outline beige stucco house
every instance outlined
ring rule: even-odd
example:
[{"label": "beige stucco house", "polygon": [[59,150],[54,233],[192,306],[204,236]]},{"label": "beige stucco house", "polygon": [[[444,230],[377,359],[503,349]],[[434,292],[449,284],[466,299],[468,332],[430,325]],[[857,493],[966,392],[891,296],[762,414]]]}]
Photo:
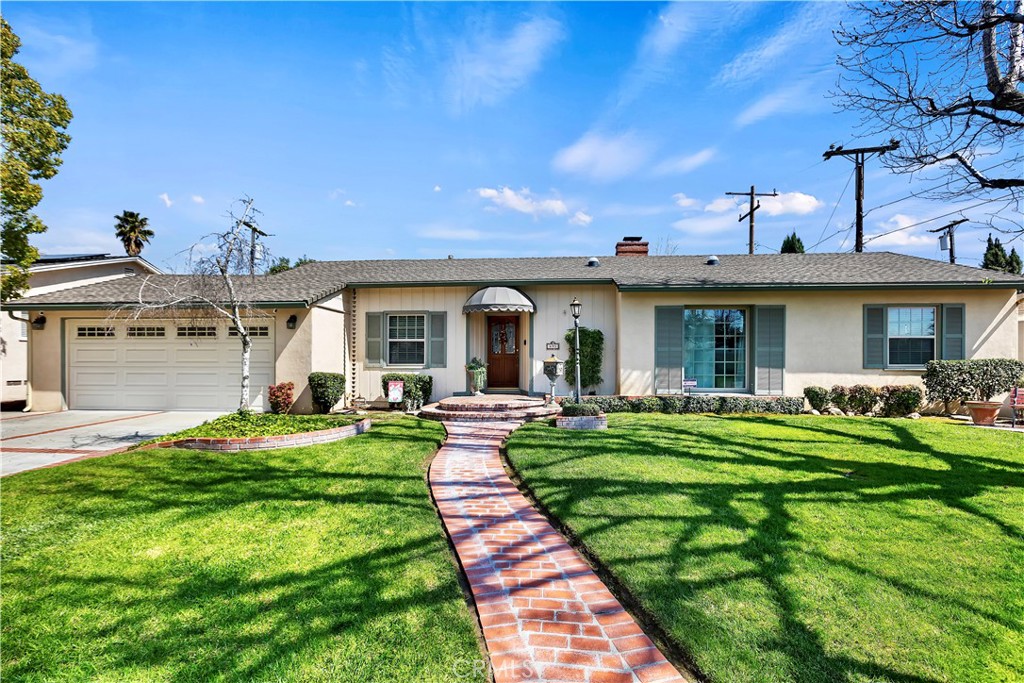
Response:
[{"label": "beige stucco house", "polygon": [[[30,274],[28,296],[43,294],[81,285],[137,275],[159,274],[160,270],[141,257],[114,256],[104,253],[89,254],[42,255],[29,269]],[[16,313],[4,314],[0,320],[0,373],[3,379],[2,388],[2,403],[24,401],[27,396],[28,333],[31,322],[24,313]]]},{"label": "beige stucco house", "polygon": [[[550,391],[542,362],[552,354],[567,359],[566,331],[573,326],[568,304],[576,297],[584,305],[580,324],[603,331],[605,342],[600,385],[588,389],[599,394],[643,395],[680,393],[695,379],[694,391],[799,396],[807,385],[919,383],[923,363],[935,358],[1022,357],[1018,314],[1024,278],[892,253],[689,256],[652,256],[638,237],[619,242],[615,256],[316,262],[247,283],[254,306],[253,405],[262,407],[266,384],[294,381],[299,411],[311,409],[306,377],[312,371],[334,371],[347,376],[346,401],[382,401],[381,376],[388,372],[428,373],[434,377],[434,399],[468,392],[467,362],[475,356],[487,362],[491,390],[538,395]],[[26,298],[10,308],[46,316],[46,328],[29,330],[31,410],[72,408],[231,409],[237,406],[239,345],[224,319],[172,318],[156,310],[141,320],[127,320],[110,312],[188,282],[185,276],[157,275],[142,281],[109,281]],[[565,396],[570,388],[560,379],[555,392]]]}]

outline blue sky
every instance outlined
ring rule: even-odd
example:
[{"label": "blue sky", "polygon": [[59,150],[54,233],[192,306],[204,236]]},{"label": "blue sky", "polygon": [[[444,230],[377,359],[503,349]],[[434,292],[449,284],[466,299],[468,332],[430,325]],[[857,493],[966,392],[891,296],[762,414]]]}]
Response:
[{"label": "blue sky", "polygon": [[[673,242],[678,253],[746,253],[747,231],[730,191],[779,191],[757,213],[758,252],[774,251],[791,229],[818,252],[852,249],[853,165],[845,159],[821,160],[827,145],[883,142],[858,136],[856,116],[838,113],[827,95],[837,78],[832,28],[849,11],[839,2],[478,4],[460,3],[5,3],[5,16],[24,42],[19,58],[46,89],[65,95],[75,115],[62,171],[45,185],[39,213],[51,229],[34,241],[43,252],[123,251],[113,236],[114,215],[125,209],[143,212],[157,235],[142,255],[169,271],[182,266],[181,252],[213,230],[224,229],[231,201],[245,193],[255,199],[274,255],[336,259],[609,254],[622,235],[642,235],[654,243]],[[959,205],[906,198],[914,184],[869,162],[866,231],[869,236],[947,214]],[[947,221],[939,218],[867,243],[869,250],[892,250],[945,260],[930,229]],[[986,231],[962,229],[957,232],[958,261],[978,264]]]}]

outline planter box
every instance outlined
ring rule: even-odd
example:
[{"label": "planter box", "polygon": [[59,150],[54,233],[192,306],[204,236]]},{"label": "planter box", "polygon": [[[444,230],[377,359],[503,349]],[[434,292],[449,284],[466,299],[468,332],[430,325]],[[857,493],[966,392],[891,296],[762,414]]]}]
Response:
[{"label": "planter box", "polygon": [[560,416],[556,418],[556,427],[564,429],[585,430],[603,430],[607,429],[607,414],[602,414],[595,416],[574,416],[570,417]]}]

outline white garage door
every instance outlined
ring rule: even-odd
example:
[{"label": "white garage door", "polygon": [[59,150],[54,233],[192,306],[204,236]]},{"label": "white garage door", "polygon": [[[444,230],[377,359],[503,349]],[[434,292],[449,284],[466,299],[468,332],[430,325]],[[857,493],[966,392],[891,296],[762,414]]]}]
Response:
[{"label": "white garage door", "polygon": [[[233,329],[223,321],[205,321],[194,324],[182,324],[169,321],[139,321],[111,323],[94,320],[69,320],[66,327],[68,356],[68,384],[70,409],[233,410],[239,408],[241,344]],[[274,352],[273,323],[260,321],[248,326],[253,339],[250,363],[250,400],[253,410],[264,410],[267,386],[274,382]]]}]

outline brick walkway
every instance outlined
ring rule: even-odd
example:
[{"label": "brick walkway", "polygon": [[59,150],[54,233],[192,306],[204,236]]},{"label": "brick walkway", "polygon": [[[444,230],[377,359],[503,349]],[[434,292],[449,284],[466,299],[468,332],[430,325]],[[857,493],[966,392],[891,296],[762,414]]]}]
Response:
[{"label": "brick walkway", "polygon": [[498,450],[500,442],[518,425],[509,421],[469,424],[446,423],[448,439],[433,461],[429,475],[431,488],[472,590],[497,683],[509,681],[678,682],[687,680],[670,664],[590,568],[519,492],[503,470]]}]

